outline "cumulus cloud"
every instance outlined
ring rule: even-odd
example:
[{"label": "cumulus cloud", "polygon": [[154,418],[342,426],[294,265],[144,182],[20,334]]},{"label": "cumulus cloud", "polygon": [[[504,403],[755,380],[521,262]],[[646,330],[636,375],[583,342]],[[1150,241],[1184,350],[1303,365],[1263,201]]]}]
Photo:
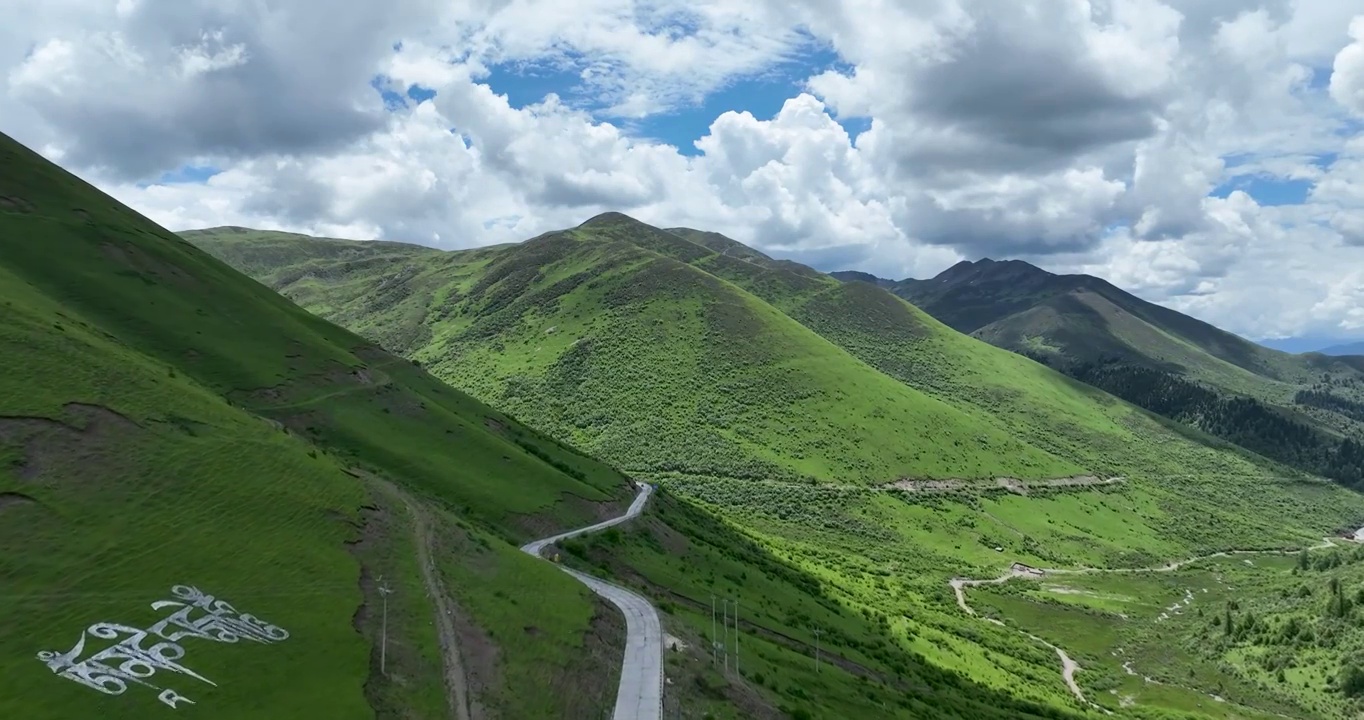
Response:
[{"label": "cumulus cloud", "polygon": [[1364,117],[1364,14],[1351,20],[1349,27],[1349,34],[1353,42],[1344,48],[1335,56],[1329,88],[1332,98],[1356,115]]},{"label": "cumulus cloud", "polygon": [[[909,176],[945,168],[1013,171],[1062,164],[1084,151],[1151,135],[1170,78],[1177,42],[1170,35],[1180,16],[1158,3],[1116,2],[1107,18],[1097,17],[1087,3],[938,3],[934,13],[923,10],[935,4],[916,4],[891,10],[879,3],[853,2],[840,4],[842,36],[835,39],[836,46],[857,68],[852,74],[827,73],[811,79],[811,87],[841,113],[869,115],[889,120],[877,129],[889,137],[883,142]],[[905,41],[892,38],[902,26],[914,28]],[[879,14],[865,6],[878,5]]]},{"label": "cumulus cloud", "polygon": [[[197,0],[20,0],[0,31],[0,126],[172,228],[240,224],[346,237],[406,240],[453,248],[517,240],[617,209],[654,223],[708,228],[824,269],[856,268],[896,277],[930,275],[963,258],[1020,256],[1059,271],[1091,272],[1247,335],[1336,333],[1359,326],[1357,281],[1341,268],[1364,267],[1364,153],[1355,137],[1364,109],[1364,21],[1333,0],[924,0],[767,0],[744,4],[671,0],[477,0],[262,4]],[[834,51],[841,61],[834,69],[815,68],[772,117],[722,107],[702,136],[669,144],[632,135],[634,123],[687,108],[740,79],[760,78],[816,46]],[[537,102],[512,104],[488,78],[497,67],[535,67],[569,79]],[[1306,202],[1281,204],[1245,182],[1273,188],[1289,180],[1311,184]],[[413,84],[435,91],[435,98],[386,108],[375,83],[401,95]],[[157,180],[187,163],[221,170],[204,183]]]},{"label": "cumulus cloud", "polygon": [[33,38],[34,48],[7,76],[11,100],[35,109],[59,137],[68,163],[100,166],[127,178],[145,177],[170,168],[186,155],[214,155],[241,159],[269,153],[317,153],[336,150],[381,128],[386,122],[381,103],[368,85],[375,65],[388,54],[394,37],[419,30],[435,14],[433,0],[357,3],[340,13],[328,2],[308,0],[280,5],[200,0],[141,0],[122,4],[101,28],[79,28],[57,36]]}]

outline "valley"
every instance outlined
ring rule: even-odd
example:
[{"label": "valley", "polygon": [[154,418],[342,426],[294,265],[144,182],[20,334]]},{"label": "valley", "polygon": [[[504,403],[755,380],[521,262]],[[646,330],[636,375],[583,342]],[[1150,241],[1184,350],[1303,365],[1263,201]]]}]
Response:
[{"label": "valley", "polygon": [[1009,625],[1045,644],[1033,631],[1080,652],[1089,671],[1080,674],[1087,686],[1109,691],[1094,698],[1110,712],[1136,707],[1148,696],[1161,696],[1174,705],[1220,717],[1351,717],[1356,710],[1355,659],[1360,640],[1346,619],[1356,599],[1345,587],[1358,587],[1359,576],[1352,568],[1364,555],[1364,549],[1351,539],[1329,538],[1299,550],[1231,551],[1206,555],[1150,568],[1102,569],[1097,568],[1016,570],[988,580],[952,580],[958,603],[968,614],[978,614],[967,602],[984,604],[984,620]]},{"label": "valley", "polygon": [[[1109,597],[1109,578],[1183,577],[1201,566],[1165,564],[1233,549],[1276,553],[1362,523],[1364,500],[1352,491],[1147,412],[1028,359],[958,333],[886,291],[766,257],[715,234],[655,228],[614,212],[520,244],[453,253],[393,243],[357,243],[235,229],[175,237],[16,144],[4,145],[4,196],[25,199],[0,211],[6,369],[0,394],[0,530],[8,589],[0,661],[8,680],[0,711],[30,717],[141,717],[160,708],[231,718],[262,702],[278,712],[335,717],[639,717],[640,707],[693,718],[885,718],[1235,717],[1235,712],[1325,715],[1351,706],[1352,557],[1331,561],[1330,628],[1273,604],[1285,582],[1255,579],[1236,600],[1275,618],[1177,659],[1187,678],[1150,670],[1158,639],[1207,644],[1209,627],[1159,622],[1161,635],[1123,622],[1078,602]],[[217,601],[217,592],[264,618],[249,648],[232,635],[174,636],[146,610]],[[118,640],[114,627],[136,638],[158,633],[195,664],[76,672],[75,659],[92,639]],[[1065,578],[1062,606],[1029,595],[1034,579],[985,584],[1013,562]],[[1314,628],[1311,660],[1290,668],[1280,660],[1288,622]],[[723,600],[723,638],[706,610]],[[1127,669],[1152,677],[1137,690]],[[1155,601],[1160,585],[1131,590]],[[257,284],[213,256],[262,278]],[[293,667],[286,681],[271,658]]]},{"label": "valley", "polygon": [[[451,707],[437,613],[450,609],[474,717],[589,717],[614,702],[614,668],[618,616],[579,583],[516,549],[546,524],[559,529],[589,524],[631,496],[629,481],[608,466],[552,441],[360,338],[307,313],[202,253],[6,137],[0,138],[0,267],[0,362],[0,498],[0,575],[6,578],[0,609],[0,716],[143,718],[170,712],[201,717],[258,717],[259,707],[285,717],[445,717]],[[229,632],[174,633],[163,624],[183,595],[209,605],[189,608],[195,622],[243,623],[261,617],[277,630],[248,642]],[[158,651],[176,665],[94,664],[159,628]],[[413,505],[356,476],[368,473],[402,488]],[[552,605],[510,600],[552,594]],[[427,592],[434,580],[446,597]]]},{"label": "valley", "polygon": [[[1235,548],[1273,550],[1303,546],[1364,520],[1364,505],[1352,491],[1149,413],[1029,360],[957,333],[908,303],[866,283],[846,283],[793,263],[776,261],[716,234],[654,228],[614,213],[564,231],[508,246],[453,252],[393,243],[359,243],[232,228],[187,233],[188,239],[306,307],[410,358],[460,389],[659,486],[658,503],[640,526],[564,543],[564,562],[653,597],[668,626],[692,648],[709,646],[708,595],[755,598],[744,622],[751,674],[716,673],[696,651],[667,659],[671,672],[695,673],[707,691],[684,697],[720,718],[747,706],[746,716],[915,716],[955,705],[967,717],[1046,715],[1049,707],[1070,713],[1229,716],[1167,692],[1141,693],[1123,707],[1082,668],[1067,684],[1058,661],[1069,645],[1033,629],[981,623],[956,604],[952,577],[995,577],[1013,561],[1035,567],[1140,569]],[[824,649],[873,685],[866,696],[849,695],[841,682],[811,672],[817,629]],[[971,703],[994,692],[1016,700]],[[975,688],[956,698],[965,679]]]},{"label": "valley", "polygon": [[946,0],[371,2],[140,0],[13,1],[0,33],[0,720],[1364,720],[1364,0]]}]

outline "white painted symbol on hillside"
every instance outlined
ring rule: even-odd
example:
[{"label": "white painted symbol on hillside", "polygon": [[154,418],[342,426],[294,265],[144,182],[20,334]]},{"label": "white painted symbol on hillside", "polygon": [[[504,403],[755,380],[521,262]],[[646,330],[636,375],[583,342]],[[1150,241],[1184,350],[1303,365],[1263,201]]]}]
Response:
[{"label": "white painted symbol on hillside", "polygon": [[[264,644],[269,644],[287,639],[290,635],[285,629],[262,621],[250,614],[238,613],[231,604],[204,593],[194,586],[176,585],[170,591],[178,600],[162,600],[151,603],[152,609],[181,608],[149,628],[141,629],[114,623],[97,623],[88,627],[72,649],[66,652],[42,651],[35,656],[55,674],[109,695],[123,695],[130,683],[161,691],[157,699],[174,709],[180,703],[194,705],[194,701],[174,690],[161,688],[147,681],[159,670],[186,675],[210,685],[217,684],[179,663],[186,653],[179,641],[190,637],[222,643],[236,643],[243,640]],[[88,637],[118,642],[83,659],[76,659],[85,651]]]}]

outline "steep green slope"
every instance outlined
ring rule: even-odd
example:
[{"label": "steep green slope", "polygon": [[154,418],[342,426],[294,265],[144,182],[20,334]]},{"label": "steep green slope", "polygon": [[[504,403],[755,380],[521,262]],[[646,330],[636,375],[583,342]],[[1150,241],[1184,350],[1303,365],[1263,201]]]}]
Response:
[{"label": "steep green slope", "polygon": [[[602,644],[599,619],[612,616],[580,585],[505,542],[595,519],[593,503],[624,499],[629,491],[620,473],[539,435],[340,328],[313,316],[0,135],[0,533],[0,717],[149,717],[169,710],[193,717],[445,717],[449,710],[430,587],[423,583],[418,544],[440,557],[437,586],[461,611],[456,623],[474,678],[471,699],[501,717],[585,716],[598,713],[614,700],[611,657],[585,661],[582,648]],[[180,638],[153,676],[137,664],[118,682],[95,671],[89,687],[57,673],[66,654],[83,661],[132,633],[93,626],[104,621],[144,631],[169,615],[192,593],[191,585],[277,627],[253,630],[260,643],[202,633]],[[380,575],[393,590],[387,621],[387,675],[379,673]],[[508,611],[508,597],[547,596],[556,600]],[[189,700],[158,699],[165,688]]]},{"label": "steep green slope", "polygon": [[[608,569],[674,607],[674,629],[696,642],[709,634],[705,593],[736,593],[754,599],[752,632],[770,641],[747,684],[778,706],[809,708],[813,717],[835,717],[845,686],[825,687],[790,658],[809,654],[813,630],[849,622],[837,647],[848,671],[872,678],[943,676],[975,698],[1000,691],[1029,705],[1087,712],[1062,684],[1055,652],[1014,632],[961,615],[946,581],[953,575],[989,576],[1015,560],[1040,567],[1143,565],[1226,547],[1293,547],[1364,518],[1361,498],[1150,414],[1015,354],[958,334],[907,303],[870,286],[842,283],[803,266],[744,251],[722,236],[683,230],[665,231],[612,214],[514,246],[450,252],[215,230],[186,234],[197,244],[258,277],[287,296],[420,363],[462,389],[509,409],[524,420],[666,485],[657,524],[567,548],[571,561]],[[932,694],[915,695],[889,681],[869,697],[886,717],[921,717]],[[907,493],[884,485],[897,478],[966,477],[971,492],[937,494],[910,480]],[[1044,480],[1080,473],[1122,476],[1121,482],[1050,487]],[[697,681],[735,703],[741,687],[703,673]],[[990,478],[1007,473],[1032,489],[1004,492]],[[1174,707],[1157,698],[1144,701],[1144,717],[1162,717]],[[1236,704],[1195,716],[1235,717]]]},{"label": "steep green slope", "polygon": [[[1081,275],[1056,276],[1022,261],[962,262],[930,280],[870,281],[913,302],[953,328],[1030,357],[1162,415],[1183,422],[1276,460],[1356,486],[1364,481],[1364,363],[1317,354],[1292,355],[1263,347],[1203,322],[1140,299],[1100,279]],[[868,282],[866,274],[839,273],[840,278]]]},{"label": "steep green slope", "polygon": [[277,279],[286,295],[341,322],[369,313],[355,328],[385,328],[375,334],[443,377],[538,427],[565,430],[561,435],[630,471],[725,477],[876,483],[908,476],[950,477],[1007,474],[1039,478],[1083,469],[1019,442],[981,420],[882,375],[752,295],[672,257],[712,253],[663,230],[642,238],[616,239],[607,226],[590,225],[570,233],[550,234],[511,248],[432,257],[415,253],[375,255],[329,266],[337,282],[321,287],[318,272],[289,283],[297,268]]}]

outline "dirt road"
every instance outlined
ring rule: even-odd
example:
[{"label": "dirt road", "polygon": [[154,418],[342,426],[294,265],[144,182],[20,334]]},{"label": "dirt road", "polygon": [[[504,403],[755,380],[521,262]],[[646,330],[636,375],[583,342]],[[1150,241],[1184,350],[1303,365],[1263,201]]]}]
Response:
[{"label": "dirt road", "polygon": [[401,500],[412,519],[414,541],[425,588],[435,605],[436,615],[435,620],[443,661],[445,682],[448,701],[452,715],[458,720],[471,720],[470,701],[467,678],[458,645],[457,634],[454,625],[454,604],[441,583],[432,558],[433,541],[424,508],[396,485],[375,476],[366,476],[387,493]]}]

